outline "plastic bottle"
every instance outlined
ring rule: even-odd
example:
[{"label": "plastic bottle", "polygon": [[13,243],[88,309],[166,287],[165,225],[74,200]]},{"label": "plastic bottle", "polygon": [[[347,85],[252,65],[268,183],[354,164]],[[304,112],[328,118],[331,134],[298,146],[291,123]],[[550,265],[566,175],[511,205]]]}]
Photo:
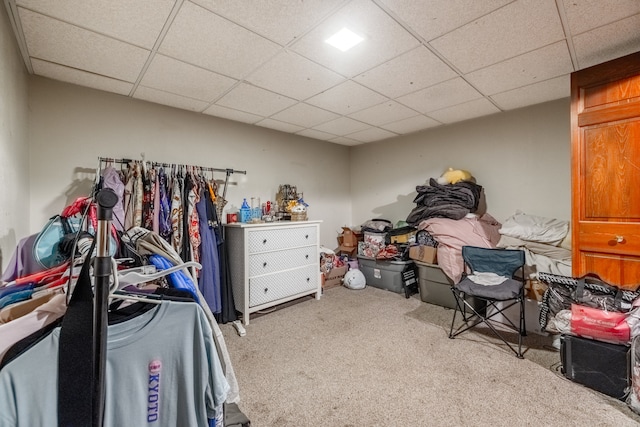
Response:
[{"label": "plastic bottle", "polygon": [[244,198],[243,201],[242,205],[239,211],[240,211],[240,219],[239,217],[240,222],[245,223],[249,222],[251,219],[251,208],[247,202],[246,198]]}]

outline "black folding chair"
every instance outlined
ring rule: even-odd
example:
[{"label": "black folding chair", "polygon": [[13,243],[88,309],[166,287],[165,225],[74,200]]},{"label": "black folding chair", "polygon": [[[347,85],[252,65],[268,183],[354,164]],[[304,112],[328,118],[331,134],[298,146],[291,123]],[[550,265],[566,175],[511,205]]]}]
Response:
[{"label": "black folding chair", "polygon": [[[515,353],[518,358],[523,358],[522,351],[522,337],[526,335],[524,304],[524,272],[525,256],[524,251],[520,250],[485,248],[470,246],[462,246],[462,255],[465,265],[465,272],[461,280],[451,288],[456,301],[456,306],[448,338],[452,338],[482,323],[488,326],[495,335],[500,339]],[[518,333],[518,345],[517,350],[494,325],[494,317],[501,314],[506,322],[502,325]],[[520,305],[518,326],[514,324],[504,311],[515,305]],[[461,313],[463,323],[454,331],[457,312]],[[485,302],[484,308],[480,309],[476,301]]]}]

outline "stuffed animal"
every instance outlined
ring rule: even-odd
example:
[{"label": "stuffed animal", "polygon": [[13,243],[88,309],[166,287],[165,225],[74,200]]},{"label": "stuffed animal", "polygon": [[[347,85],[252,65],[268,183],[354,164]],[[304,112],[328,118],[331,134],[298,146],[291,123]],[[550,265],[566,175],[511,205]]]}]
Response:
[{"label": "stuffed animal", "polygon": [[451,184],[455,184],[462,181],[469,181],[474,182],[475,180],[471,174],[471,173],[465,170],[449,168],[437,179],[438,183],[442,185]]}]

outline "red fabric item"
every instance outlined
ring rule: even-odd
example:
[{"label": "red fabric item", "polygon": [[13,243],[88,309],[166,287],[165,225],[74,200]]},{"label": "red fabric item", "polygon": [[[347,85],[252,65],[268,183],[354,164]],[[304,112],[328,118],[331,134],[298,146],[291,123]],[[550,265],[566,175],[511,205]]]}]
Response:
[{"label": "red fabric item", "polygon": [[587,338],[619,344],[627,344],[630,340],[630,328],[627,322],[627,313],[606,311],[596,308],[589,307],[576,304],[572,304],[571,309],[571,334]]}]

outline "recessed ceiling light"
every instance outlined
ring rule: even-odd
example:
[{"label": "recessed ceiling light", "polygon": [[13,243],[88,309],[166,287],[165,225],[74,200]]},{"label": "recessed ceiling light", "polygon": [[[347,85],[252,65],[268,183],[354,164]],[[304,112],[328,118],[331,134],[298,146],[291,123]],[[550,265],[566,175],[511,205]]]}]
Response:
[{"label": "recessed ceiling light", "polygon": [[325,42],[331,45],[344,52],[348,50],[359,43],[365,39],[346,28],[342,28],[341,30],[329,38]]}]

